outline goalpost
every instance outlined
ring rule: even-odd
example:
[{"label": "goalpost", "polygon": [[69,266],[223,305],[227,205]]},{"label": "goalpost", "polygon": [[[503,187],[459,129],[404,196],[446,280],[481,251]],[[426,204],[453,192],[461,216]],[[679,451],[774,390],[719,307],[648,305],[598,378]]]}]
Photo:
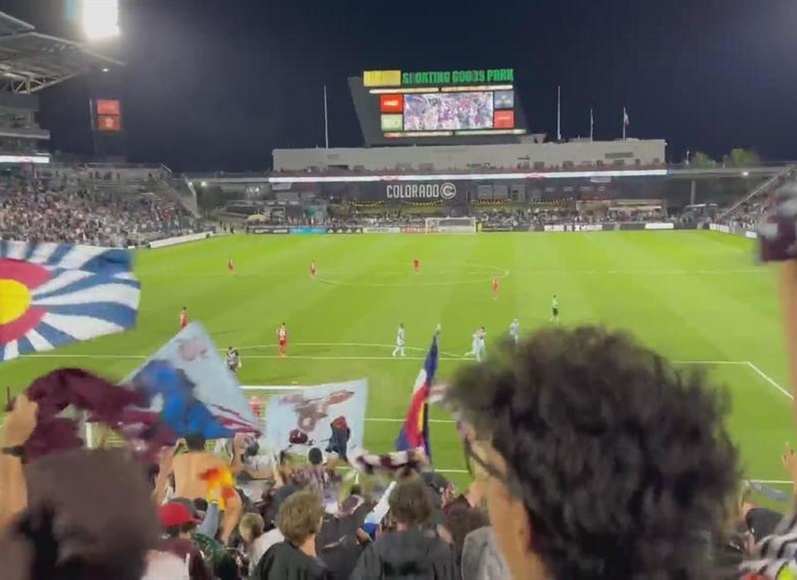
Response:
[{"label": "goalpost", "polygon": [[475,217],[443,218],[433,218],[425,218],[425,233],[477,233],[477,221]]}]

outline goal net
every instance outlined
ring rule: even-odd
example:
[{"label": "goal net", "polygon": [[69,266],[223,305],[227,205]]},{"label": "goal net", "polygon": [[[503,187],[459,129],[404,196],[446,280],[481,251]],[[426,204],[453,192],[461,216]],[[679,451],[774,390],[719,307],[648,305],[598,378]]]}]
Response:
[{"label": "goal net", "polygon": [[477,233],[477,222],[475,217],[460,217],[458,218],[425,218],[425,233]]}]

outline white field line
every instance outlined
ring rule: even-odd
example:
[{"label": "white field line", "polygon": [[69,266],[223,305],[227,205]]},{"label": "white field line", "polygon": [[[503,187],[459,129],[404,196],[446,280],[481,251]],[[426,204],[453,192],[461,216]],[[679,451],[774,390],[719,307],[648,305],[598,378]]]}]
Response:
[{"label": "white field line", "polygon": [[[423,361],[426,357],[358,356],[295,356],[281,357],[277,355],[247,355],[246,359],[262,359],[311,360],[339,360],[350,361],[385,360]],[[793,395],[753,363],[749,361],[707,360],[694,360],[690,361],[674,361],[675,364],[686,365],[745,365],[774,388],[789,399],[793,400]],[[19,358],[90,359],[132,359],[141,360],[149,357],[146,355],[76,354],[75,354],[40,353],[24,356]],[[341,346],[375,348],[393,348],[395,345],[389,345],[362,343],[298,343],[294,346],[326,347],[335,346]],[[301,387],[297,385],[293,387],[289,386],[264,387],[250,386],[242,386],[243,391],[284,391],[294,390]],[[367,422],[402,423],[405,419],[399,418],[366,418]],[[784,485],[792,483],[785,480],[753,480],[763,484]],[[457,361],[468,360],[463,357],[441,356],[438,360],[449,361]],[[240,348],[240,350],[272,347],[276,345],[257,345]],[[430,423],[443,424],[454,424],[454,420],[430,420]],[[441,470],[440,473],[467,473],[466,470]],[[412,347],[406,346],[406,350],[426,350],[420,347]]]},{"label": "white field line", "polygon": [[745,364],[753,371],[757,374],[769,384],[791,400],[795,400],[794,399],[793,395],[786,389],[765,373],[757,366],[753,363],[749,361],[745,361]]}]

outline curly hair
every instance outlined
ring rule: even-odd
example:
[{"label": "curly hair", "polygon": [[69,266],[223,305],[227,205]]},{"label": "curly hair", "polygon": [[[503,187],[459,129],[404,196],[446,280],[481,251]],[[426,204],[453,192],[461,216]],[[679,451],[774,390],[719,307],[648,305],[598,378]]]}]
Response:
[{"label": "curly hair", "polygon": [[574,580],[676,578],[683,580],[706,578],[709,560],[703,536],[719,529],[739,480],[738,455],[723,424],[729,407],[726,394],[707,383],[705,372],[677,370],[661,356],[639,344],[627,334],[586,326],[568,330],[557,328],[541,330],[518,345],[502,344],[487,362],[460,368],[448,390],[448,401],[507,463],[507,487],[524,502],[534,537],[532,548],[555,579]]},{"label": "curly hair", "polygon": [[321,500],[318,495],[311,491],[301,491],[292,494],[281,503],[277,517],[277,526],[287,541],[297,547],[301,546],[307,539],[319,532],[324,514],[324,510]]}]

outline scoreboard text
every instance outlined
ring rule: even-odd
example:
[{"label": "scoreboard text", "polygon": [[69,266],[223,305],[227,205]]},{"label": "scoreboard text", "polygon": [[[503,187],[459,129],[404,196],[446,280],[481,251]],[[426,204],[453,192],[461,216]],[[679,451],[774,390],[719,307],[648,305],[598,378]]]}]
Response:
[{"label": "scoreboard text", "polygon": [[500,68],[498,69],[487,69],[465,70],[414,72],[403,72],[399,70],[387,70],[363,71],[363,85],[368,88],[377,87],[412,87],[458,85],[486,83],[514,83],[514,68]]}]

